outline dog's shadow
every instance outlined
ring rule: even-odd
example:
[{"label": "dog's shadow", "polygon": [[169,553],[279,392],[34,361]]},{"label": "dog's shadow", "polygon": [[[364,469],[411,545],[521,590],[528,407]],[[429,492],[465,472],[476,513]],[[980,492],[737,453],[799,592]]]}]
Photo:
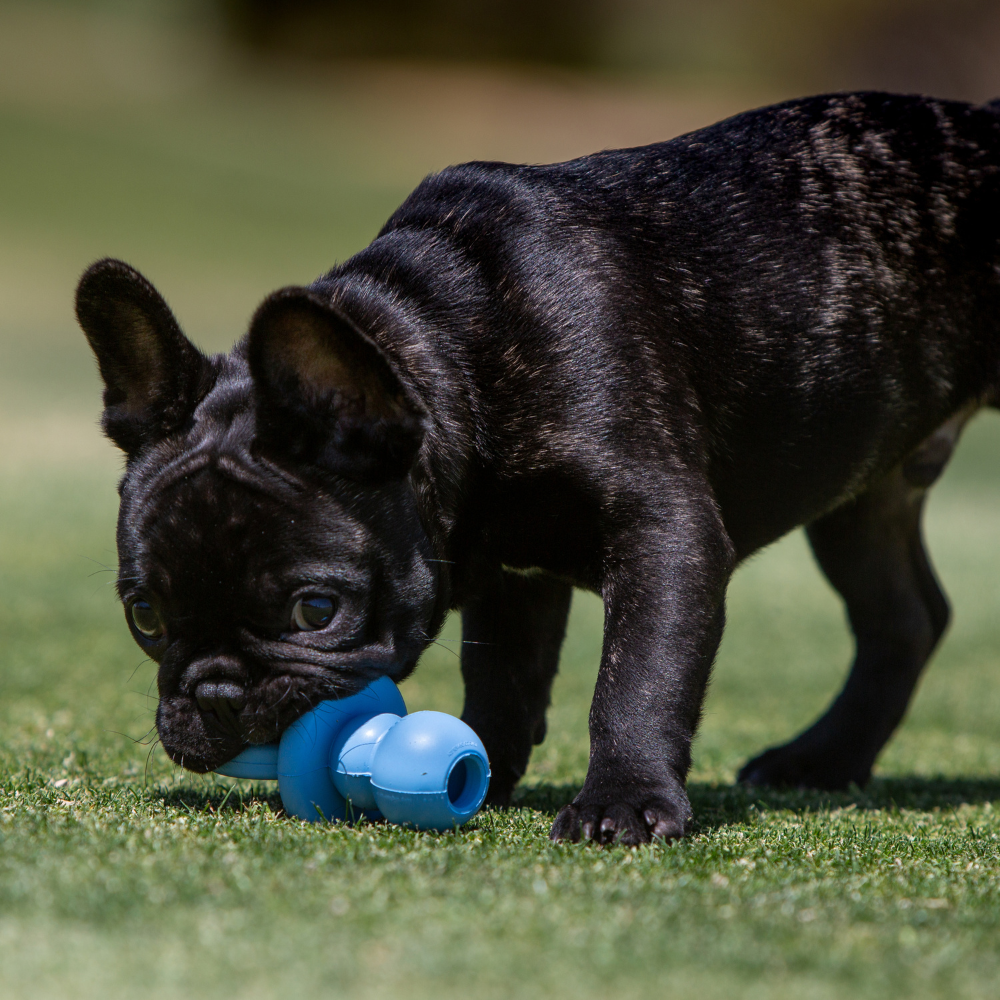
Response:
[{"label": "dog's shadow", "polygon": [[194,814],[225,813],[250,813],[262,806],[275,814],[284,815],[283,805],[276,785],[248,782],[236,783],[229,787],[218,785],[214,787],[200,788],[188,785],[156,790],[154,794],[164,806]]},{"label": "dog's shadow", "polygon": [[[875,778],[863,789],[855,787],[843,792],[827,792],[799,789],[770,789],[736,785],[689,782],[688,790],[695,816],[691,832],[696,833],[728,825],[757,822],[762,812],[788,812],[804,815],[851,807],[864,811],[913,810],[927,812],[937,809],[950,810],[960,806],[1000,802],[1000,779],[994,778],[965,777],[953,778],[904,777],[900,778]],[[270,785],[241,783],[230,788],[219,787],[200,789],[187,786],[161,790],[158,796],[163,805],[193,813],[248,812],[262,805],[273,813],[283,815],[284,811],[276,786]],[[580,784],[541,783],[517,789],[511,809],[529,809],[553,816],[579,792]]]},{"label": "dog's shadow", "polygon": [[[1000,802],[1000,776],[993,778],[968,777],[948,778],[903,777],[895,778],[875,778],[863,789],[853,786],[847,791],[835,792],[800,789],[776,789],[698,782],[689,782],[688,790],[695,817],[692,829],[694,833],[728,825],[755,822],[762,811],[786,811],[803,815],[853,807],[862,811],[913,810],[927,812],[937,809],[950,810],[960,806]],[[554,815],[562,806],[571,802],[581,787],[575,784],[539,784],[518,790],[515,794],[513,806],[533,809]]]}]

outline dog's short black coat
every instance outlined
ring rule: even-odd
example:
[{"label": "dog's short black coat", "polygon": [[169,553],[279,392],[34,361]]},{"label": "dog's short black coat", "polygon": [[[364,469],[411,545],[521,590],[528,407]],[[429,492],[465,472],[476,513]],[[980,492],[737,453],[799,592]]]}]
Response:
[{"label": "dog's short black coat", "polygon": [[[492,764],[491,802],[505,803],[545,730],[545,713],[574,585],[601,593],[606,613],[604,648],[590,719],[591,763],[580,795],[556,817],[553,837],[633,843],[682,835],[691,814],[684,788],[694,731],[723,625],[726,585],[739,560],[804,524],[818,561],[846,602],[858,652],[845,688],[824,716],[793,742],[760,755],[741,774],[748,782],[833,788],[867,780],[875,757],[901,719],[921,669],[944,630],[949,613],[920,541],[923,496],[943,468],[965,419],[995,401],[1000,373],[1000,108],[865,92],[818,97],[750,112],[668,142],[543,167],[473,162],[426,178],[367,248],[308,287],[283,289],[266,299],[232,354],[205,358],[186,340],[159,294],[127,264],[103,260],[85,273],[78,291],[78,314],[106,381],[104,429],[127,453],[119,526],[120,590],[134,635],[159,663],[159,736],[170,757],[192,770],[212,769],[249,742],[270,740],[308,707],[385,674],[405,678],[451,608],[463,610],[465,718],[484,739]],[[295,615],[313,597],[320,627]]]}]

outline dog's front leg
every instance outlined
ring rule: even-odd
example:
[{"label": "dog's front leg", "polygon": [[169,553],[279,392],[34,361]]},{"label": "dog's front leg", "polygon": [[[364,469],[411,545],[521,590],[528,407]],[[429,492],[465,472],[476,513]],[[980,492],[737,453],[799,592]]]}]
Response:
[{"label": "dog's front leg", "polygon": [[552,829],[552,838],[636,845],[653,838],[673,839],[684,835],[691,811],[685,788],[692,739],[698,723],[707,682],[724,624],[724,594],[734,563],[732,547],[712,502],[680,501],[670,516],[617,533],[604,578],[605,632],[602,660],[590,716],[590,762],[584,786],[572,803],[561,810]]},{"label": "dog's front leg", "polygon": [[514,788],[527,766],[532,747],[544,739],[549,693],[557,668],[572,596],[572,586],[561,580],[542,575],[527,576],[507,571],[497,571],[462,608],[463,630],[462,672],[465,683],[465,706],[462,717],[482,739],[490,759],[491,777],[487,803],[506,806]]}]

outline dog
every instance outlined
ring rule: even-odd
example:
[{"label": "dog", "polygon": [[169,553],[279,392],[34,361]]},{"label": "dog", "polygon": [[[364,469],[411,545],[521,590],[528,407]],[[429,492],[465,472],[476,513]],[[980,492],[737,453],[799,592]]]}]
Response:
[{"label": "dog", "polygon": [[743,782],[834,789],[866,782],[950,616],[921,541],[921,510],[967,419],[996,400],[1000,366],[1000,102],[982,106],[870,92],[814,97],[749,112],[670,141],[543,166],[469,162],[425,178],[367,248],[308,286],[285,288],[266,298],[231,354],[205,357],[184,336],[162,296],[132,267],[109,258],[91,266],[77,288],[77,313],[104,380],[103,430],[126,454],[117,536],[120,594],[134,639],[158,664],[158,735],[168,756],[191,771],[210,771],[249,744],[270,741],[318,701],[350,694],[381,675],[404,680],[452,608],[462,610],[464,718],[482,738],[492,764],[489,802],[505,805],[540,740],[574,586],[600,593],[606,613],[603,652],[590,715],[590,764],[581,792],[556,815],[552,838],[630,844],[683,836],[692,819],[685,783],[705,691],[723,627],[726,585],[739,562],[803,524],[819,564],[845,601],[858,648],[845,688],[814,726],[744,766]]}]

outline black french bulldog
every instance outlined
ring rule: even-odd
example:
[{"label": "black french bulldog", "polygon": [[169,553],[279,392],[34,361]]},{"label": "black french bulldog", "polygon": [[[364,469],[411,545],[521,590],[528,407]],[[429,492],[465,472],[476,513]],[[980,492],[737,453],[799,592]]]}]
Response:
[{"label": "black french bulldog", "polygon": [[451,607],[463,610],[465,719],[483,737],[493,768],[490,802],[505,803],[545,730],[545,715],[574,585],[602,594],[606,615],[603,655],[590,717],[591,761],[583,790],[556,818],[552,837],[632,844],[683,835],[691,814],[685,788],[690,748],[723,624],[726,584],[739,561],[802,524],[821,566],[846,602],[858,652],[845,688],[822,718],[796,739],[748,763],[742,781],[830,788],[867,781],[876,756],[902,717],[920,672],[947,625],[948,608],[921,543],[920,510],[969,416],[996,401],[1000,364],[1000,108],[871,92],[810,98],[751,112],[668,142],[543,167],[475,162],[426,178],[366,249],[309,286],[282,289],[266,299],[231,354],[205,357],[185,338],[160,294],[124,262],[101,260],[82,276],[76,308],[105,382],[103,429],[127,454],[118,532],[120,593],[134,638],[159,664],[158,734],[170,758],[195,772],[215,768],[250,742],[268,742],[317,701],[351,693],[379,675],[406,678]]}]

